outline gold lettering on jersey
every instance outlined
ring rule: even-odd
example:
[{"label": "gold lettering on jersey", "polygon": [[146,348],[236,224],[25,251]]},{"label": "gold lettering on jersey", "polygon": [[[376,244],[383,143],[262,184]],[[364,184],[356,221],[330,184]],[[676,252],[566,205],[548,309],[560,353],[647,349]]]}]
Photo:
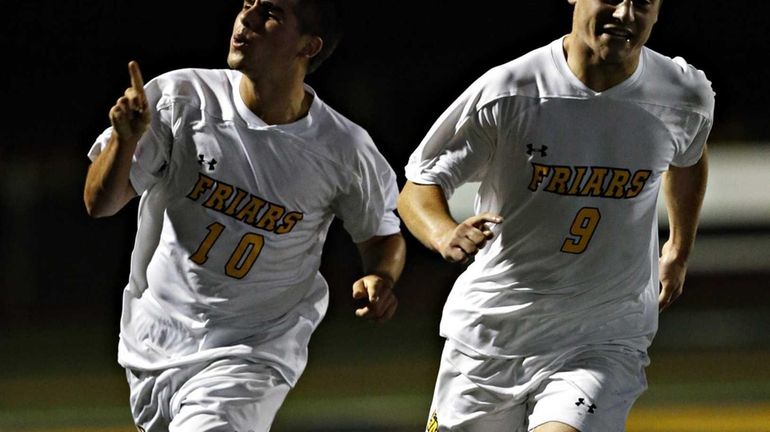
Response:
[{"label": "gold lettering on jersey", "polygon": [[211,193],[207,201],[203,204],[205,207],[212,208],[218,211],[222,211],[225,207],[227,201],[233,193],[235,189],[231,186],[223,183],[217,183],[216,187]]},{"label": "gold lettering on jersey", "polygon": [[426,428],[426,432],[438,432],[439,426],[439,424],[436,411],[433,411],[428,421]]},{"label": "gold lettering on jersey", "polygon": [[275,231],[278,234],[284,234],[290,232],[294,228],[295,224],[302,220],[304,216],[301,212],[290,212],[283,217],[282,225],[278,227]]},{"label": "gold lettering on jersey", "polygon": [[592,167],[590,176],[578,195],[585,196],[602,196],[603,192],[603,184],[609,170],[607,168],[597,167]]},{"label": "gold lettering on jersey", "polygon": [[648,170],[640,170],[635,173],[631,181],[631,188],[628,189],[626,193],[626,198],[632,198],[637,196],[641,192],[650,176],[651,176],[652,172]]},{"label": "gold lettering on jersey", "polygon": [[283,207],[270,203],[269,207],[263,214],[256,226],[259,228],[269,231],[273,231],[276,227],[277,224],[284,214],[285,210]]},{"label": "gold lettering on jersey", "polygon": [[199,178],[191,192],[186,196],[194,201],[198,200],[203,193],[211,188],[215,184],[215,180],[209,177],[199,173]]},{"label": "gold lettering on jersey", "polygon": [[577,195],[581,184],[586,173],[589,167],[573,167],[575,171],[575,177],[572,181],[572,185],[567,195]]},{"label": "gold lettering on jersey", "polygon": [[296,211],[288,212],[284,206],[271,202],[234,186],[199,173],[198,179],[186,197],[193,201],[198,202],[204,207],[218,212],[261,230],[284,234],[291,232],[298,222],[304,218],[303,213]]},{"label": "gold lettering on jersey", "polygon": [[611,167],[555,166],[532,163],[532,175],[528,188],[533,192],[541,189],[547,192],[570,196],[596,197],[622,199],[629,199],[638,196],[643,190],[652,174],[652,170],[639,170],[633,173],[629,169]]},{"label": "gold lettering on jersey", "polygon": [[228,216],[234,216],[236,210],[246,196],[250,195],[248,192],[241,189],[237,189],[237,192],[235,197],[230,203],[225,211]]},{"label": "gold lettering on jersey", "polygon": [[239,220],[245,222],[250,225],[254,225],[255,222],[260,211],[265,205],[265,201],[257,197],[252,195],[249,200],[238,212],[234,217]]},{"label": "gold lettering on jersey", "polygon": [[604,193],[604,196],[610,198],[623,198],[625,194],[627,185],[630,179],[631,175],[630,171],[625,169],[612,169],[612,176]]},{"label": "gold lettering on jersey", "polygon": [[572,176],[572,171],[570,167],[564,166],[553,166],[553,174],[550,181],[547,186],[545,190],[556,193],[560,194],[564,194],[567,190],[569,181]]},{"label": "gold lettering on jersey", "polygon": [[549,173],[551,167],[535,163],[532,163],[533,169],[533,173],[532,180],[528,188],[533,191],[536,191],[542,182]]}]

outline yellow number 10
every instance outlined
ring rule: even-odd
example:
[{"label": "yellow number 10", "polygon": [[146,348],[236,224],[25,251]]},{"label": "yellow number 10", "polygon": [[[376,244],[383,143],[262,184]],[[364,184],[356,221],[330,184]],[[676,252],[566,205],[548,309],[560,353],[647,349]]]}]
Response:
[{"label": "yellow number 10", "polygon": [[[243,236],[235,249],[232,253],[225,267],[225,274],[236,279],[243,279],[254,264],[262,249],[264,244],[264,237],[253,233],[248,233]],[[215,222],[207,227],[209,232],[196,251],[189,258],[198,265],[203,265],[208,259],[208,254],[210,250],[225,229],[225,225]]]},{"label": "yellow number 10", "polygon": [[579,254],[584,252],[593,236],[601,218],[601,214],[597,208],[589,207],[585,207],[579,210],[570,228],[570,232],[571,236],[565,239],[561,248],[561,251],[566,253]]}]

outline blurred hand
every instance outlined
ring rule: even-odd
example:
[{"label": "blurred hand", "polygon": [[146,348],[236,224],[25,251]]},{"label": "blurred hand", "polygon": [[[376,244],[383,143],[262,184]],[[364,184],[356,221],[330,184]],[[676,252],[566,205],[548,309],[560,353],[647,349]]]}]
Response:
[{"label": "blurred hand", "polygon": [[661,255],[659,262],[659,268],[661,287],[659,298],[659,310],[662,311],[671,305],[682,293],[687,267],[686,263],[676,259],[673,249],[670,242],[666,242],[662,248]]},{"label": "blurred hand", "polygon": [[493,238],[493,233],[487,223],[501,223],[503,217],[489,213],[485,213],[473,216],[460,223],[454,230],[447,233],[444,238],[439,240],[437,249],[446,260],[453,263],[467,263],[481,249],[486,245],[487,241]]},{"label": "blurred hand", "polygon": [[129,74],[131,82],[131,86],[125,90],[124,95],[118,99],[116,103],[110,110],[109,115],[113,130],[119,139],[132,140],[137,141],[150,125],[151,118],[146,97],[144,90],[144,82],[137,62],[131,61],[128,65]]},{"label": "blurred hand", "polygon": [[387,321],[394,315],[398,305],[398,301],[393,291],[393,282],[386,278],[375,275],[368,275],[356,281],[353,285],[353,298],[356,299],[367,301],[366,305],[355,310],[355,315],[359,317],[371,319],[381,323]]}]

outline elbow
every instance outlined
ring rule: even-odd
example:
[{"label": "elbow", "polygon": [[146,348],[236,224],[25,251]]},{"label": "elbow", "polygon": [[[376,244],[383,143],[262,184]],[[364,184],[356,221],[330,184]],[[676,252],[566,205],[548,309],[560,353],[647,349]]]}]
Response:
[{"label": "elbow", "polygon": [[93,193],[88,190],[86,190],[83,197],[85,208],[87,215],[93,218],[101,218],[110,216],[114,214],[114,211],[110,212],[104,202],[98,198],[97,194]]},{"label": "elbow", "polygon": [[106,215],[97,204],[93,200],[88,198],[89,197],[84,197],[85,210],[88,216],[94,218],[100,218],[106,216]]}]

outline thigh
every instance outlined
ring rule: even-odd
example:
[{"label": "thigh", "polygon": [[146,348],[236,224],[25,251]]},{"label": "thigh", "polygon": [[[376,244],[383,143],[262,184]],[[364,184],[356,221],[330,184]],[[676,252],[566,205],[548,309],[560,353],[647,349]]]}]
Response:
[{"label": "thigh", "polygon": [[179,387],[191,376],[198,372],[202,368],[193,366],[184,368],[174,368],[158,371],[137,371],[126,368],[126,375],[130,393],[129,402],[133,420],[138,429],[147,432],[168,432],[170,422],[173,414],[170,408],[170,401]]},{"label": "thigh", "polygon": [[647,387],[644,370],[650,361],[645,353],[622,346],[602,345],[582,351],[566,361],[556,372],[550,375],[530,397],[530,412],[529,422],[531,429],[552,421],[569,425],[582,432],[624,432],[627,417],[632,405]]},{"label": "thigh", "polygon": [[451,342],[447,342],[442,353],[441,360],[426,430],[428,432],[519,432],[525,430],[526,418],[526,406],[523,399],[519,404],[514,397],[504,389],[494,386],[485,385],[485,381],[479,374],[495,373],[500,376],[510,372],[510,361],[495,359],[480,359],[472,358],[456,350]]},{"label": "thigh", "polygon": [[239,359],[222,359],[212,363],[186,381],[172,399],[171,408],[174,414],[168,431],[231,432],[263,432],[269,430],[277,412],[291,388],[277,370],[269,366]]}]

